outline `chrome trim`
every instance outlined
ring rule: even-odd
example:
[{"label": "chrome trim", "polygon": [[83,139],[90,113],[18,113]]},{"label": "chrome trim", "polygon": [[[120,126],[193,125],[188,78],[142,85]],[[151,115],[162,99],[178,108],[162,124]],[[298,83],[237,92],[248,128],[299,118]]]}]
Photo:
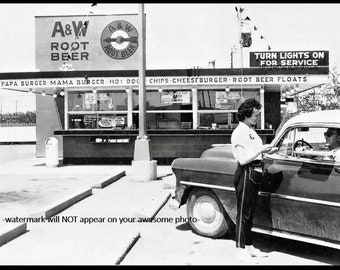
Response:
[{"label": "chrome trim", "polygon": [[290,200],[302,202],[311,203],[322,205],[338,207],[340,208],[340,203],[336,202],[325,201],[321,200],[305,198],[280,194],[267,192],[259,191],[259,195],[265,196],[269,196],[277,198]]},{"label": "chrome trim", "polygon": [[[268,196],[276,198],[290,200],[302,202],[311,203],[321,205],[331,206],[340,208],[340,203],[320,200],[315,199],[303,198],[299,197],[280,194],[267,192],[259,191],[259,195],[266,196]],[[226,187],[222,186],[205,184],[193,182],[184,181],[180,181],[180,184],[192,186],[204,187],[209,188],[231,191],[235,192],[235,188],[231,187]]]},{"label": "chrome trim", "polygon": [[340,244],[332,243],[324,240],[316,239],[299,235],[292,233],[270,230],[268,230],[260,228],[254,226],[252,229],[253,232],[255,232],[283,238],[288,239],[305,242],[318,245],[326,246],[331,248],[340,249]]},{"label": "chrome trim", "polygon": [[218,189],[223,190],[231,191],[235,192],[235,188],[229,187],[220,186],[214,185],[205,184],[192,182],[182,181],[180,181],[180,184],[194,186],[210,188]]}]

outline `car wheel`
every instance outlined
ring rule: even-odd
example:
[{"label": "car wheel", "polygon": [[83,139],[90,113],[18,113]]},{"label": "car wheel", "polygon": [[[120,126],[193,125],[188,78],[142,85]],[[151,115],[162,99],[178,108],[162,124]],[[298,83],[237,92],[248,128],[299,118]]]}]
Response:
[{"label": "car wheel", "polygon": [[224,236],[228,231],[230,227],[228,224],[223,207],[219,200],[215,194],[208,190],[200,189],[195,189],[189,194],[189,198],[187,204],[187,214],[189,219],[189,223],[193,230],[200,235],[209,237],[218,238]]}]

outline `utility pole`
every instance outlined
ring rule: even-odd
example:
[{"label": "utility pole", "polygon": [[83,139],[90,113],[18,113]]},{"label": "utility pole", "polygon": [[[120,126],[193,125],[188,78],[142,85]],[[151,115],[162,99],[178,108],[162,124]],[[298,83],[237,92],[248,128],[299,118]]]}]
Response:
[{"label": "utility pole", "polygon": [[237,49],[235,45],[231,48],[231,68],[233,68],[233,57],[236,52]]},{"label": "utility pole", "polygon": [[[243,50],[242,33],[242,13],[240,11],[240,6],[239,6],[237,11],[239,20],[239,43],[240,47],[241,65],[241,77],[243,76]],[[241,102],[245,101],[244,100],[243,95],[243,84],[241,81],[240,90],[241,98]],[[240,79],[244,80],[243,79],[243,78]]]},{"label": "utility pole", "polygon": [[233,47],[231,50],[231,68],[233,68]]}]

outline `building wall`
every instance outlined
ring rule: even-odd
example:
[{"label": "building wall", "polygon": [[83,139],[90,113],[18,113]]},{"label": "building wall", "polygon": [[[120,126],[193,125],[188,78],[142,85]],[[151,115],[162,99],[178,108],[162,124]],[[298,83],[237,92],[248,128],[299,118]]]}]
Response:
[{"label": "building wall", "polygon": [[62,129],[63,125],[64,106],[63,103],[64,98],[59,97],[55,99],[51,96],[46,96],[36,95],[36,131],[36,157],[45,157],[45,143],[46,139],[52,136],[58,139],[59,147],[59,156],[62,156],[63,152],[63,143],[62,136],[54,135],[54,131]]}]

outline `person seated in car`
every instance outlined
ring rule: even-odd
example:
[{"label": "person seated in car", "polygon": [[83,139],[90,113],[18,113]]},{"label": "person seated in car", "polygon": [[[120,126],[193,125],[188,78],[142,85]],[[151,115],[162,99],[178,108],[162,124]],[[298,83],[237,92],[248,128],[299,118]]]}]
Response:
[{"label": "person seated in car", "polygon": [[325,145],[327,149],[320,151],[315,151],[308,146],[304,146],[300,145],[295,149],[297,157],[301,157],[314,159],[320,161],[327,160],[340,162],[340,129],[334,128],[328,128],[326,132],[324,134],[326,141]]},{"label": "person seated in car", "polygon": [[340,129],[334,128],[328,128],[324,135],[326,139],[326,146],[330,152],[326,155],[334,159],[335,161],[340,162]]}]

